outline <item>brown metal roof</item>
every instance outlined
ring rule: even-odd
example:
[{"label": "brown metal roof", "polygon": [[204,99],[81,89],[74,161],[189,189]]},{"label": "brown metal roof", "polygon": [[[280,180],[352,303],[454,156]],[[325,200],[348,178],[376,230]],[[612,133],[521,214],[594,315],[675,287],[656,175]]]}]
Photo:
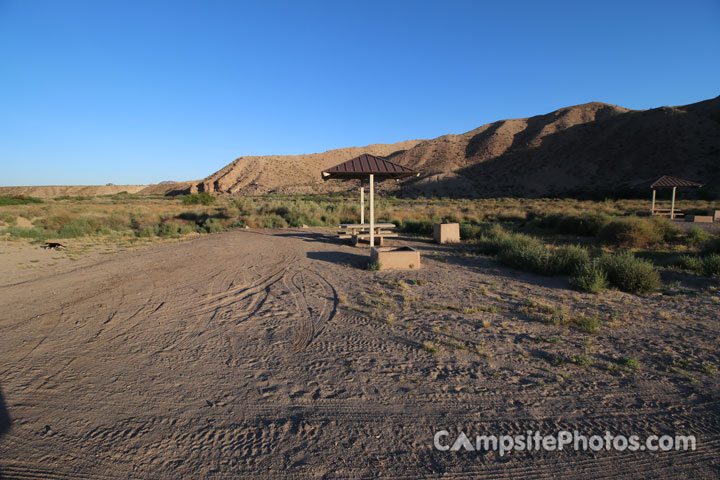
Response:
[{"label": "brown metal roof", "polygon": [[639,185],[641,187],[659,188],[672,187],[687,187],[698,188],[703,186],[702,184],[688,180],[666,175],[664,175],[657,179],[644,182]]},{"label": "brown metal roof", "polygon": [[362,155],[330,168],[322,171],[321,174],[324,181],[332,178],[349,179],[357,178],[361,179],[366,178],[373,173],[377,178],[396,178],[396,179],[413,176],[418,176],[420,172],[389,161],[385,158],[363,153]]}]

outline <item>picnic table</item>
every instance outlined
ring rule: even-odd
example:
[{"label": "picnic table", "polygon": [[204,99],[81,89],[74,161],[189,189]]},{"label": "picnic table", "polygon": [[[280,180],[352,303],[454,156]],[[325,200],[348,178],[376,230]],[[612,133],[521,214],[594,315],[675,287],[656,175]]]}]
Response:
[{"label": "picnic table", "polygon": [[[369,240],[370,236],[370,224],[365,223],[363,224],[340,224],[338,234],[341,239],[351,239],[353,245],[357,245],[360,240]],[[383,246],[384,238],[399,236],[391,230],[397,227],[392,223],[378,223],[374,225],[374,235],[379,246]]]},{"label": "picnic table", "polygon": [[685,215],[682,211],[675,209],[674,211],[670,209],[662,208],[655,208],[651,210],[651,215],[656,216],[671,217],[671,213],[673,218],[682,217]]}]

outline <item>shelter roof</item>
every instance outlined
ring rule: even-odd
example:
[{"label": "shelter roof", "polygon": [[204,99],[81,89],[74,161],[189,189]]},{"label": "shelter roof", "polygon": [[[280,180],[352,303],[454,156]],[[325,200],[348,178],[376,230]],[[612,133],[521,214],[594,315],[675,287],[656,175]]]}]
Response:
[{"label": "shelter roof", "polygon": [[372,173],[377,178],[393,178],[397,179],[414,176],[418,176],[420,172],[392,162],[384,158],[368,154],[363,154],[359,156],[335,166],[324,170],[321,173],[323,180],[335,178],[344,179],[365,179]]}]

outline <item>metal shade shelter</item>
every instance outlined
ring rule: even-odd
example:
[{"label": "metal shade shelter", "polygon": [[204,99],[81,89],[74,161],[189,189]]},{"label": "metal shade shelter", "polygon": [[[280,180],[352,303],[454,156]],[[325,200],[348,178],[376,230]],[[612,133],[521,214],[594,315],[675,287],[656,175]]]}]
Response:
[{"label": "metal shade shelter", "polygon": [[[323,180],[338,179],[346,180],[351,179],[369,179],[370,235],[370,247],[374,246],[374,182],[376,178],[380,180],[387,179],[393,179],[397,180],[408,177],[419,176],[420,172],[389,161],[385,158],[367,154],[363,154],[357,157],[322,171],[321,176]],[[360,223],[364,225],[364,188],[361,183],[360,193],[361,203],[361,218]]]},{"label": "metal shade shelter", "polygon": [[678,187],[700,188],[704,186],[696,182],[666,175],[664,175],[656,179],[645,182],[638,185],[638,187],[648,187],[652,189],[652,194],[651,215],[655,215],[656,210],[655,206],[656,200],[656,188],[672,188],[672,196],[670,214],[670,220],[674,219],[675,213],[675,205],[676,191]]}]

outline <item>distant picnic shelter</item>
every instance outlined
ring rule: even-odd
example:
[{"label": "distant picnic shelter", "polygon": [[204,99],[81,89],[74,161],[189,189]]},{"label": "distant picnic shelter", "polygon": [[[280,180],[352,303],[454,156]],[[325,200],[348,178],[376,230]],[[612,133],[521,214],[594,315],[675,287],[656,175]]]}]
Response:
[{"label": "distant picnic shelter", "polygon": [[[651,216],[657,215],[668,216],[672,221],[680,212],[676,212],[675,208],[676,192],[677,188],[681,187],[698,188],[703,187],[703,185],[693,181],[687,180],[672,176],[664,175],[656,179],[645,182],[638,185],[638,187],[648,187],[652,189]],[[656,188],[672,188],[672,197],[670,209],[656,208]]]}]

